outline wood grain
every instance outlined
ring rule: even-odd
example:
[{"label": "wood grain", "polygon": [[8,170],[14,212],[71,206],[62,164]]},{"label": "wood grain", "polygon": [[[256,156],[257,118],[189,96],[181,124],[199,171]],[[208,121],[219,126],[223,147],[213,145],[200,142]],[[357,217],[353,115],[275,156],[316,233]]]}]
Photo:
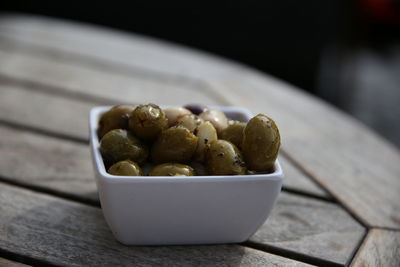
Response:
[{"label": "wood grain", "polygon": [[347,265],[362,239],[366,230],[346,212],[337,205],[323,201],[317,201],[285,193],[282,193],[279,197],[278,203],[267,221],[249,240],[253,242],[264,245],[272,246],[322,259],[339,264]]},{"label": "wood grain", "polygon": [[47,191],[51,191],[58,194],[67,194],[83,200],[98,201],[98,196],[93,174],[88,145],[84,145],[66,140],[44,136],[14,129],[8,127],[0,126],[0,152],[1,156],[0,165],[0,177],[14,183],[18,183],[30,186],[39,187]]},{"label": "wood grain", "polygon": [[400,266],[400,232],[396,231],[392,231],[379,229],[372,229],[368,234],[361,247],[357,253],[351,265],[355,267],[361,266],[365,267],[374,266],[379,266],[396,267]]},{"label": "wood grain", "polygon": [[90,103],[73,99],[51,95],[38,91],[34,91],[20,87],[5,84],[2,84],[0,77],[0,120],[11,122],[17,124],[22,125],[72,137],[76,139],[88,140],[88,116],[90,109],[96,105],[95,103]]},{"label": "wood grain", "polygon": [[[176,81],[186,77],[203,81],[232,104],[248,107],[254,112],[262,112],[270,114],[277,122],[281,130],[284,149],[321,185],[367,225],[371,226],[390,227],[400,229],[400,197],[398,193],[400,189],[400,154],[392,145],[387,143],[361,124],[323,102],[303,93],[284,83],[240,65],[189,49],[137,36],[129,36],[124,34],[92,27],[32,17],[8,17],[1,20],[0,32],[9,39],[32,47],[37,50],[47,50],[52,55],[57,54],[74,55],[74,65],[84,65],[96,69],[99,62],[105,62],[154,74],[154,78],[168,74],[176,77]],[[25,78],[40,77],[40,73],[33,72],[31,62],[14,56],[14,60],[5,60],[3,71],[10,69],[9,75],[27,73]],[[109,90],[100,84],[100,91]],[[74,89],[83,91],[84,86]],[[72,82],[66,79],[65,84]],[[101,53],[106,49],[109,53]]]},{"label": "wood grain", "polygon": [[2,43],[0,39],[0,73],[14,79],[27,83],[33,83],[37,86],[51,87],[54,91],[66,90],[71,94],[82,94],[91,95],[95,98],[100,97],[108,99],[112,103],[137,103],[160,102],[166,105],[173,105],[196,102],[211,105],[225,104],[224,100],[210,91],[201,86],[188,84],[180,85],[163,80],[161,81],[139,78],[139,77],[105,71],[78,65],[67,62],[51,57],[41,57],[37,55],[28,55],[2,49]]},{"label": "wood grain", "polygon": [[284,170],[284,177],[283,184],[284,188],[290,191],[297,191],[320,197],[328,199],[332,198],[328,193],[314,182],[307,176],[291,163],[284,155],[280,155],[279,160],[283,170]]},{"label": "wood grain", "polygon": [[22,263],[17,262],[2,258],[0,258],[0,266],[3,267],[26,267],[31,265],[27,265]]},{"label": "wood grain", "polygon": [[119,266],[123,265],[136,266],[262,266],[270,265],[279,266],[306,266],[306,264],[298,262],[275,255],[236,245],[192,246],[144,247],[130,247],[119,244],[113,237],[104,220],[100,209],[91,207],[45,195],[38,194],[8,185],[0,185],[0,203],[1,201],[0,212],[4,219],[0,220],[0,247],[5,248],[9,251],[57,265],[80,266]]}]

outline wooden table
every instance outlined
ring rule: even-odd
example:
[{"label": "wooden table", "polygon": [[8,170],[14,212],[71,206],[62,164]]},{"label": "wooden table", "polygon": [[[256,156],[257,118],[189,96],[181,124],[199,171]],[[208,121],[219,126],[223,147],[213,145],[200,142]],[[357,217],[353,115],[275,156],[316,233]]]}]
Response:
[{"label": "wooden table", "polygon": [[[357,121],[326,103],[274,78],[244,66],[202,52],[153,39],[85,25],[37,17],[17,16],[2,16],[0,22],[0,265],[13,266],[23,265],[114,266],[121,265],[144,266],[225,266],[310,265],[400,266],[400,154],[396,149]],[[144,103],[148,102],[175,105],[186,103],[200,103],[210,105],[234,105],[246,107],[255,113],[264,112],[274,118],[281,130],[283,145],[280,159],[286,175],[283,189],[272,215],[251,239],[241,244],[198,246],[133,247],[123,246],[114,239],[103,218],[98,199],[88,146],[87,118],[90,108],[97,105],[121,103]]]}]

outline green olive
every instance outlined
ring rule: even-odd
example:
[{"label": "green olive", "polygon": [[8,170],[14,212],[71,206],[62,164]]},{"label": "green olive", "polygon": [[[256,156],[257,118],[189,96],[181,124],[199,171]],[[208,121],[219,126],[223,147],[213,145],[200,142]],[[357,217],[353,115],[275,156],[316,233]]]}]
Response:
[{"label": "green olive", "polygon": [[219,136],[220,139],[223,139],[229,141],[239,148],[241,148],[241,145],[243,137],[243,132],[246,126],[246,122],[233,121],[229,121],[228,126],[228,127],[223,130],[222,131]]},{"label": "green olive", "polygon": [[165,163],[156,166],[150,170],[149,175],[150,176],[194,176],[195,172],[193,168],[187,165],[176,163]]},{"label": "green olive", "polygon": [[206,163],[208,171],[211,175],[238,175],[246,173],[246,167],[241,154],[237,147],[228,141],[224,140],[217,140],[210,143],[210,147],[206,155]]},{"label": "green olive", "polygon": [[128,129],[129,116],[132,111],[134,110],[134,106],[123,105],[119,105],[113,107],[102,115],[99,122],[99,137],[101,138],[108,132],[114,129]]},{"label": "green olive", "polygon": [[272,169],[276,160],[280,146],[280,136],[278,128],[273,120],[264,114],[258,114],[247,123],[244,133],[242,144],[242,150],[247,167],[251,170],[256,171],[268,171]]},{"label": "green olive", "polygon": [[113,175],[122,176],[143,176],[143,173],[141,169],[138,164],[130,160],[123,160],[125,161],[120,161],[114,164],[108,169],[108,173]]},{"label": "green olive", "polygon": [[152,148],[151,155],[153,161],[157,163],[170,162],[177,162],[184,163],[190,161],[196,149],[198,141],[198,137],[197,137],[186,128],[178,126],[166,129],[162,132],[154,143]]},{"label": "green olive", "polygon": [[130,115],[129,123],[129,127],[136,136],[144,140],[149,141],[154,140],[160,134],[162,130],[168,128],[168,120],[165,115],[164,111],[158,106],[154,104],[139,105]]},{"label": "green olive", "polygon": [[134,136],[130,134],[127,130],[121,129],[114,129],[103,136],[100,142],[100,150],[103,157],[107,163],[113,163],[124,160],[131,160],[139,163],[139,164],[143,163],[146,159],[148,155],[148,148],[144,143]]}]

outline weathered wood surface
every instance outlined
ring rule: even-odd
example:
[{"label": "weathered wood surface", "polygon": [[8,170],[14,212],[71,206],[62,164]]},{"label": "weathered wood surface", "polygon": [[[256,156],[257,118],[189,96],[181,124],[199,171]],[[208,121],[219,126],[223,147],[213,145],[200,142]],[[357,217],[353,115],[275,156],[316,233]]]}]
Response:
[{"label": "weathered wood surface", "polygon": [[[0,149],[3,156],[0,162],[1,176],[24,184],[42,187],[55,192],[71,195],[79,199],[88,199],[94,202],[98,200],[91,168],[87,146],[56,138],[45,137],[32,133],[14,130],[7,127],[0,127],[0,134],[3,138]],[[341,263],[349,257],[349,252],[344,249],[351,247],[355,248],[364,229],[357,223],[338,206],[320,201],[295,197],[283,194],[277,205],[276,210],[267,223],[256,235],[261,237],[267,235],[270,240],[266,239],[261,240],[256,238],[257,242],[269,244],[305,254],[314,255],[329,260]],[[328,251],[318,251],[314,246],[325,242],[328,236],[332,245]],[[6,168],[12,164],[16,164],[20,168]],[[287,238],[292,235],[291,245]],[[339,220],[341,224],[331,224]],[[346,246],[336,244],[346,243]],[[313,221],[306,221],[308,217]],[[303,219],[303,224],[299,223]]]},{"label": "weathered wood surface", "polygon": [[0,247],[23,256],[30,257],[52,264],[74,266],[120,266],[124,265],[135,266],[263,266],[271,265],[276,266],[305,266],[305,264],[278,256],[256,250],[235,245],[201,246],[138,247],[130,247],[119,244],[113,237],[103,218],[100,209],[73,202],[63,200],[50,196],[30,192],[30,191],[6,185],[1,185],[0,198],[0,212],[2,216],[0,223]]},{"label": "weathered wood surface", "polygon": [[365,229],[346,212],[336,204],[326,202],[297,196],[291,194],[283,193],[279,196],[278,203],[267,221],[249,240],[259,244],[272,246],[282,249],[299,253],[321,259],[338,264],[347,265],[365,234]]},{"label": "weathered wood surface", "polygon": [[0,258],[0,266],[3,267],[26,267],[31,265],[26,265],[21,263],[9,260],[2,258]]},{"label": "weathered wood surface", "polygon": [[375,266],[397,267],[400,266],[400,231],[394,231],[378,229],[373,229],[369,231],[367,236],[355,257],[353,261],[351,266],[357,267],[360,266],[364,267]]},{"label": "weathered wood surface", "polygon": [[[177,105],[190,102],[220,105],[232,104],[246,107],[255,112],[266,112],[276,120],[281,130],[284,150],[281,161],[286,173],[285,188],[328,199],[331,194],[368,226],[400,229],[400,157],[398,151],[359,123],[324,103],[268,76],[234,63],[193,50],[139,36],[130,36],[113,31],[33,17],[0,17],[0,124],[0,136],[0,180],[57,195],[95,204],[98,200],[92,173],[87,145],[82,143],[87,137],[87,115],[76,118],[77,113],[87,113],[91,105],[140,102],[154,102]],[[164,263],[178,265],[208,265],[212,263],[224,265],[263,265],[267,264],[290,265],[299,263],[260,251],[238,246],[158,247],[127,248],[116,243],[105,225],[99,209],[28,191],[0,183],[0,214],[6,214],[7,220],[0,219],[0,248],[11,248],[12,252],[52,263],[71,265],[95,264],[106,259],[110,264],[127,262],[145,265]],[[336,204],[283,193],[269,220],[251,239],[249,244],[260,249],[277,248],[282,256],[285,252],[298,254],[297,259],[321,259],[321,263],[347,264],[360,243],[365,230],[359,223]],[[353,261],[354,266],[375,265],[399,266],[399,231],[372,229]],[[61,240],[65,240],[68,251],[65,255]],[[64,113],[52,116],[56,107]],[[86,259],[103,252],[97,259]],[[35,242],[44,246],[34,247]],[[323,191],[316,183],[328,190]],[[22,168],[11,168],[17,164]],[[16,109],[23,104],[24,109]],[[309,180],[310,175],[316,182]]]},{"label": "weathered wood surface", "polygon": [[[0,24],[0,35],[9,41],[21,44],[23,48],[32,49],[32,53],[41,52],[40,56],[47,52],[55,58],[64,59],[68,57],[76,65],[83,65],[87,68],[104,68],[103,63],[107,65],[108,70],[125,68],[134,71],[141,70],[150,76],[164,77],[171,75],[174,82],[181,81],[187,85],[190,78],[197,84],[214,88],[215,92],[233,104],[248,107],[254,112],[266,112],[276,119],[281,129],[285,149],[318,183],[322,185],[366,224],[373,226],[400,228],[400,221],[398,217],[400,206],[399,192],[400,188],[400,156],[398,151],[359,123],[324,103],[294,89],[288,85],[240,65],[185,48],[136,36],[130,36],[110,31],[105,31],[87,26],[78,27],[63,22],[34,18],[10,18],[3,18]],[[1,69],[2,72],[11,69],[9,75],[27,72],[30,78],[41,75],[27,67],[30,63],[20,62],[16,59],[3,63],[8,69]],[[106,90],[102,85],[98,91]],[[74,82],[66,79],[65,84]],[[77,90],[85,88],[80,86]]]},{"label": "weathered wood surface", "polygon": [[67,194],[74,197],[86,200],[97,201],[98,197],[97,191],[94,179],[89,150],[88,146],[66,140],[55,138],[2,126],[0,126],[0,153],[1,157],[0,164],[0,179],[35,187],[39,187],[45,190],[60,194]]},{"label": "weathered wood surface", "polygon": [[[90,158],[87,146],[58,138],[53,138],[0,126],[0,134],[2,138],[0,145],[0,150],[2,157],[0,164],[0,176],[5,180],[45,189],[45,191],[69,196],[78,200],[87,200],[97,204],[98,198],[90,163]],[[343,211],[339,206],[323,201],[292,196],[288,194],[282,193],[275,211],[267,222],[255,236],[255,241],[272,245],[279,248],[290,249],[306,255],[310,255],[334,262],[341,263],[345,262],[351,254],[352,250],[356,248],[364,230],[354,219]],[[329,237],[330,250],[317,250],[319,245],[325,242]],[[20,168],[8,168],[13,164]]]},{"label": "weathered wood surface", "polygon": [[128,69],[141,71],[141,76],[148,72],[151,76],[157,74],[161,77],[171,79],[185,81],[187,77],[194,78],[215,77],[223,77],[225,73],[229,73],[241,67],[233,64],[227,66],[227,60],[195,50],[176,45],[156,39],[133,34],[127,35],[125,33],[68,21],[43,19],[45,18],[22,16],[2,16],[0,23],[0,35],[15,41],[21,46],[30,45],[38,54],[44,48],[49,51],[63,50],[71,60],[79,60],[82,64],[108,67],[108,63],[118,63],[124,71]]},{"label": "weathered wood surface", "polygon": [[0,120],[30,127],[36,129],[70,137],[80,140],[88,140],[88,116],[90,109],[96,104],[67,98],[59,97],[35,90],[14,86],[2,83],[2,80],[0,76]]},{"label": "weathered wood surface", "polygon": [[[0,120],[18,125],[28,126],[34,129],[40,129],[54,134],[58,136],[69,137],[84,141],[88,139],[88,115],[90,108],[96,105],[96,102],[90,103],[88,98],[84,101],[62,97],[51,90],[44,92],[31,87],[24,87],[20,85],[15,85],[8,80],[2,79],[0,75]],[[305,175],[297,169],[282,155],[281,162],[285,169],[285,176],[284,185],[291,189],[298,191],[302,191],[322,197],[329,198],[329,195],[323,190],[317,186]],[[36,153],[36,149],[40,151],[43,149],[39,146],[32,149],[29,154],[27,149],[26,153],[16,157],[27,159]],[[88,158],[79,157],[79,161],[83,164],[74,167],[81,167],[85,164],[90,165],[89,156],[85,154]],[[73,173],[82,173],[86,180],[88,176],[87,168],[82,169],[78,169]],[[8,142],[8,136],[4,136],[4,142]],[[64,179],[55,172],[54,176]],[[65,169],[64,173],[70,172],[70,169]],[[18,177],[18,175],[13,174],[12,177]],[[15,137],[11,136],[15,143]],[[41,145],[47,141],[44,139]],[[50,165],[48,169],[53,169]],[[62,169],[62,165],[57,168]],[[14,135],[18,136],[17,131]],[[78,152],[79,156],[83,153]]]},{"label": "weathered wood surface", "polygon": [[0,57],[1,63],[0,68],[1,74],[18,80],[22,83],[34,82],[38,86],[52,87],[53,90],[66,90],[72,95],[79,97],[82,95],[91,95],[94,97],[103,97],[115,103],[121,102],[126,103],[137,102],[151,102],[158,99],[162,100],[164,104],[172,105],[176,104],[196,102],[211,105],[226,104],[225,100],[218,95],[213,93],[209,88],[195,83],[192,84],[188,83],[179,84],[175,82],[146,78],[142,78],[126,73],[121,74],[116,71],[104,70],[95,67],[81,66],[75,62],[63,61],[49,54],[46,56],[37,54],[31,51],[28,53],[18,50],[18,46],[9,47],[4,45],[4,41],[0,39]]}]

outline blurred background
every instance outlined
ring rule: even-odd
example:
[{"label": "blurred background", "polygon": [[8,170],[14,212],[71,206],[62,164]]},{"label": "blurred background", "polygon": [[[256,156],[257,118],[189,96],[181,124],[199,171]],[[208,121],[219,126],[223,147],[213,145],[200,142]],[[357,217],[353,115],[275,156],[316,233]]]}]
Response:
[{"label": "blurred background", "polygon": [[160,38],[207,51],[244,63],[275,76],[324,99],[361,120],[400,148],[400,0],[356,0],[350,1],[340,0],[306,1],[284,0],[286,1],[265,1],[262,6],[230,6],[220,9],[209,6],[171,7],[171,3],[150,6],[139,2],[132,2],[127,7],[115,1],[87,6],[69,1],[53,1],[48,3],[37,1],[11,1],[0,4],[0,12],[12,12],[36,14],[90,23]]}]

